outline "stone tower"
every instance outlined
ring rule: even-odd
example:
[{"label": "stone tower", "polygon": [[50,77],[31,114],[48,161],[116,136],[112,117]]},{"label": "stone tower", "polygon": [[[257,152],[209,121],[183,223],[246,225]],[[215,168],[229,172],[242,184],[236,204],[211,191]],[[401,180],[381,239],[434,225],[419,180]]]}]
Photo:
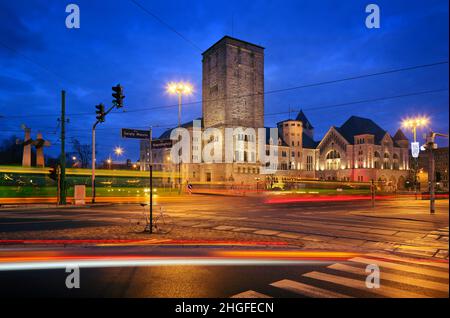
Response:
[{"label": "stone tower", "polygon": [[214,127],[220,128],[231,127],[260,128],[264,127],[264,48],[260,46],[230,37],[226,35],[202,54],[203,78],[202,84],[203,116],[205,128]]}]

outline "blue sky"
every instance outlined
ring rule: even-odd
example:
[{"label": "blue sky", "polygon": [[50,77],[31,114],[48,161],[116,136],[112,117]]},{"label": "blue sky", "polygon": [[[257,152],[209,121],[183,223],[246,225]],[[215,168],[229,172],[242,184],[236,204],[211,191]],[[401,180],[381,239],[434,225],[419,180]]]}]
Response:
[{"label": "blue sky", "polygon": [[[176,125],[177,116],[176,100],[164,92],[165,83],[175,80],[185,80],[193,83],[196,92],[186,102],[201,101],[201,52],[225,35],[230,35],[265,47],[265,87],[267,91],[393,69],[448,60],[448,0],[410,1],[261,1],[162,1],[136,0],[142,5],[184,36],[189,42],[143,11],[130,0],[100,1],[73,0],[81,9],[81,29],[69,29],[65,27],[67,1],[16,0],[0,3],[0,117],[0,131],[4,136],[21,135],[20,125],[25,124],[33,129],[33,134],[40,130],[53,144],[48,153],[55,156],[59,153],[57,126],[61,89],[67,90],[68,139],[77,138],[84,143],[90,143],[91,129],[95,117],[94,106],[100,102],[111,103],[111,86],[121,82],[125,89],[125,112],[110,114],[98,130],[99,156],[105,159],[118,144],[126,149],[125,157],[137,160],[139,142],[120,138],[120,127],[135,128]],[[346,102],[448,88],[448,64],[341,83],[266,95],[265,110],[267,114],[303,108],[307,109]],[[321,138],[331,125],[339,126],[351,115],[368,117],[393,134],[406,115],[429,114],[433,130],[448,133],[448,91],[327,109],[305,110],[306,114],[316,129],[316,139]],[[369,3],[377,3],[381,10],[381,29],[365,28],[365,6]],[[201,103],[193,103],[183,107],[183,122],[201,116]],[[289,115],[267,116],[265,125],[272,126]],[[156,136],[166,128],[155,128]],[[153,107],[162,107],[155,110],[144,110]]]}]

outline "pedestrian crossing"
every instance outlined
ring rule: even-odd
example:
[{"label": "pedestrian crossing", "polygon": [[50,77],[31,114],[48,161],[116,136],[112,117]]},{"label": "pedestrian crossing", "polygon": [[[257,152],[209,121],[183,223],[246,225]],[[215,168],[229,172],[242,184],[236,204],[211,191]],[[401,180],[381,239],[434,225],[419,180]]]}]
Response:
[{"label": "pedestrian crossing", "polygon": [[[372,253],[351,258],[347,261],[332,264],[303,274],[296,278],[278,280],[260,288],[243,292],[231,297],[236,298],[266,298],[277,297],[278,290],[285,298],[286,292],[293,297],[328,298],[376,297],[393,298],[412,298],[449,297],[449,263],[431,260],[415,259],[394,255],[378,253]],[[366,280],[371,271],[366,271],[367,265],[377,265],[380,270],[379,276],[380,280],[379,286],[367,285]]]}]

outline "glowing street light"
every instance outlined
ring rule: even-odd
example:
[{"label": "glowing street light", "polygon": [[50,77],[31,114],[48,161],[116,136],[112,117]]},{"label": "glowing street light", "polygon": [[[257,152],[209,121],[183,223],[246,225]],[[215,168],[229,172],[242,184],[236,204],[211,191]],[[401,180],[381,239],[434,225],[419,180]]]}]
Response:
[{"label": "glowing street light", "polygon": [[120,156],[122,155],[124,151],[123,148],[122,148],[119,146],[118,146],[114,148],[114,154],[115,152],[116,156]]},{"label": "glowing street light", "polygon": [[[178,96],[178,128],[182,127],[181,126],[181,113],[182,95],[191,95],[193,92],[193,87],[190,83],[184,82],[171,82],[167,84],[166,89],[167,93]],[[179,173],[178,179],[179,193],[181,193],[181,163],[179,159],[178,164],[178,175]]]},{"label": "glowing street light", "polygon": [[418,117],[414,118],[406,118],[402,123],[402,127],[406,129],[411,129],[411,130],[413,134],[414,142],[418,141],[417,140],[417,128],[424,127],[428,126],[430,121],[429,122],[429,118],[425,117]]},{"label": "glowing street light", "polygon": [[414,179],[414,186],[416,201],[417,199],[417,184],[418,158],[420,151],[419,143],[417,141],[417,128],[424,127],[429,124],[429,118],[423,116],[419,116],[415,118],[408,118],[404,119],[402,123],[402,127],[406,129],[411,129],[413,136],[413,140],[414,140],[411,144],[411,153],[414,159],[414,165],[413,169]]}]

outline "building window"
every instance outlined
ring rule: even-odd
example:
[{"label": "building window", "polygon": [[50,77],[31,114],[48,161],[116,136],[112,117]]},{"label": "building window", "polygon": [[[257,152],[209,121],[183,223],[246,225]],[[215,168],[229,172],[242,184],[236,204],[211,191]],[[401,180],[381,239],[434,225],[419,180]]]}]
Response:
[{"label": "building window", "polygon": [[331,150],[326,156],[326,169],[329,170],[338,170],[340,165],[340,154],[339,152],[335,150]]},{"label": "building window", "polygon": [[308,155],[306,159],[307,160],[307,164],[306,165],[307,171],[313,171],[313,157],[309,155]]}]

